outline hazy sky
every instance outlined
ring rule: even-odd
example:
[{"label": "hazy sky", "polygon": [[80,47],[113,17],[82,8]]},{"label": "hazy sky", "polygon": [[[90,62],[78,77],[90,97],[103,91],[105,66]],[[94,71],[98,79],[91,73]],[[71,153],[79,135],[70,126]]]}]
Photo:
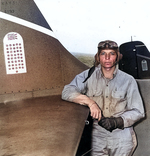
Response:
[{"label": "hazy sky", "polygon": [[139,40],[143,42],[147,47],[150,51],[150,10],[149,8],[150,4],[150,0],[142,0],[144,1],[138,0],[34,0],[37,5],[47,21],[51,27],[58,40],[62,43],[67,50],[71,52],[92,53],[96,53],[97,49],[97,45],[100,41],[104,40],[109,39],[116,41],[119,45],[125,42],[131,41],[131,35],[133,41]]}]

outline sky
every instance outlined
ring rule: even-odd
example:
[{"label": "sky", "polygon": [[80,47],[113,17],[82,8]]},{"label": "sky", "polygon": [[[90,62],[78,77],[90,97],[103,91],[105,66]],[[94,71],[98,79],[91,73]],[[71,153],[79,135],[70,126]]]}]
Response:
[{"label": "sky", "polygon": [[97,52],[97,46],[99,42],[107,39],[116,41],[120,45],[123,43],[133,41],[142,41],[147,47],[150,51],[150,10],[149,8],[150,4],[150,0],[88,0],[34,0],[40,10],[45,18],[52,29],[56,37],[63,45],[69,52],[85,53],[89,53],[94,54]]}]

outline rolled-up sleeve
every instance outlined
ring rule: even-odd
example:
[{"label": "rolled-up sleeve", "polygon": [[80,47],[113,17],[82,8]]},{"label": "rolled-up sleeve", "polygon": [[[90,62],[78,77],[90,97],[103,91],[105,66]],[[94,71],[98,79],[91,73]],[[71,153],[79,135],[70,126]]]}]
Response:
[{"label": "rolled-up sleeve", "polygon": [[143,102],[140,94],[138,88],[137,84],[134,78],[132,78],[130,82],[127,94],[127,106],[126,110],[121,116],[124,120],[124,127],[129,127],[131,126],[136,122],[145,116]]},{"label": "rolled-up sleeve", "polygon": [[87,76],[88,75],[88,71],[90,70],[87,70],[79,74],[74,78],[70,84],[64,86],[64,88],[62,92],[62,99],[65,100],[72,102],[74,98],[75,99],[78,95],[82,94],[85,94],[86,92],[86,83],[83,83],[83,82]]}]

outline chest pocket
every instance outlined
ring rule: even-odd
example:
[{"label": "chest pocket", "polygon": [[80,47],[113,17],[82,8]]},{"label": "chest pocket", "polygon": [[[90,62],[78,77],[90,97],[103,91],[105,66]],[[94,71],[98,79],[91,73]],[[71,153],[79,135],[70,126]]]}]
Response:
[{"label": "chest pocket", "polygon": [[112,91],[112,97],[118,99],[124,99],[126,96],[126,92],[124,91]]},{"label": "chest pocket", "polygon": [[126,93],[125,91],[112,91],[112,99],[110,109],[113,115],[113,113],[118,113],[124,111],[127,104],[127,100]]},{"label": "chest pocket", "polygon": [[87,93],[87,96],[91,99],[95,101],[101,109],[103,109],[104,101],[103,92],[101,91],[97,91],[99,92],[94,92],[96,93],[92,94]]}]

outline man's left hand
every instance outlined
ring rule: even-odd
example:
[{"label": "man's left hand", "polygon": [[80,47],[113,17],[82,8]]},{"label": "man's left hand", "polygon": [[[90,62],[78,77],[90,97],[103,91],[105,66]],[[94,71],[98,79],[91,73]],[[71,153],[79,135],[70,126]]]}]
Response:
[{"label": "man's left hand", "polygon": [[120,117],[114,118],[116,117],[109,117],[111,118],[107,117],[102,117],[100,121],[99,120],[98,124],[107,130],[111,132],[115,129],[118,128],[123,129],[124,125],[123,119]]}]

